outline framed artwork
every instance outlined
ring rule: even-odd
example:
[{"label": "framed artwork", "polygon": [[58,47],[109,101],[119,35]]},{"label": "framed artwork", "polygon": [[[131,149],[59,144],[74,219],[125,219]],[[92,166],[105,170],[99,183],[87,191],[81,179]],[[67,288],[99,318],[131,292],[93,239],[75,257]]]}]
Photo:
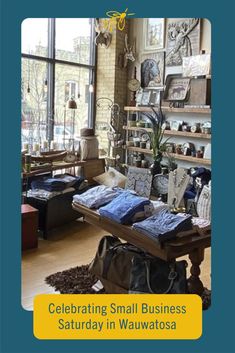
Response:
[{"label": "framed artwork", "polygon": [[136,100],[136,104],[137,106],[141,105],[142,98],[143,92],[144,91],[141,90],[137,91],[136,95],[136,99],[134,100]]},{"label": "framed artwork", "polygon": [[159,106],[160,102],[160,97],[161,91],[159,90],[154,90],[156,89],[152,90],[151,91],[151,96],[150,94],[149,104],[153,106]]},{"label": "framed artwork", "polygon": [[150,169],[145,168],[129,167],[128,170],[127,179],[125,188],[129,190],[134,190],[140,196],[146,197],[149,198],[151,191],[152,179],[152,175]]},{"label": "framed artwork", "polygon": [[158,52],[154,53],[142,54],[141,59],[141,87],[144,88],[150,88],[150,89],[159,87],[163,86],[164,82],[165,56],[165,52]]},{"label": "framed artwork", "polygon": [[198,55],[186,57],[183,58],[183,66],[182,70],[183,76],[188,77],[193,77],[209,75],[210,73],[210,54],[205,54],[201,55]]},{"label": "framed artwork", "polygon": [[184,101],[188,98],[188,94],[190,87],[190,78],[186,78],[181,76],[182,75],[168,75],[166,79],[166,87],[164,93],[164,100],[173,102],[176,101]]},{"label": "framed artwork", "polygon": [[179,19],[168,19],[167,28],[167,35],[166,58],[166,66],[181,66],[183,63],[183,57],[187,57],[199,54],[200,48],[200,18],[185,18]]},{"label": "framed artwork", "polygon": [[165,48],[164,47],[164,37],[165,29],[164,18],[148,18],[144,19],[143,33],[144,43],[144,48],[142,48],[146,51],[148,51]]},{"label": "framed artwork", "polygon": [[141,103],[142,106],[148,106],[150,102],[151,91],[149,90],[143,90],[142,94]]}]

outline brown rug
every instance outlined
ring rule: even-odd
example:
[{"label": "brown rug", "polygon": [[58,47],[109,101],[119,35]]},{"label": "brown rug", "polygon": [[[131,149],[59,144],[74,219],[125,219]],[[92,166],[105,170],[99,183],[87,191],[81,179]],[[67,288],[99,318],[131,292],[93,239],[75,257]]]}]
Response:
[{"label": "brown rug", "polygon": [[104,290],[97,292],[92,289],[92,286],[96,283],[98,279],[92,274],[88,270],[88,265],[83,265],[83,266],[71,268],[67,270],[50,275],[45,278],[45,282],[52,287],[57,291],[58,291],[62,294],[97,294],[104,293]]},{"label": "brown rug", "polygon": [[[45,282],[52,287],[57,291],[58,291],[62,294],[102,294],[106,292],[103,290],[97,292],[92,289],[92,286],[97,282],[97,278],[95,276],[88,272],[88,265],[83,265],[83,266],[71,268],[67,270],[50,275],[46,277]],[[211,304],[211,291],[205,288],[202,295],[203,307],[203,311],[209,308]]]}]

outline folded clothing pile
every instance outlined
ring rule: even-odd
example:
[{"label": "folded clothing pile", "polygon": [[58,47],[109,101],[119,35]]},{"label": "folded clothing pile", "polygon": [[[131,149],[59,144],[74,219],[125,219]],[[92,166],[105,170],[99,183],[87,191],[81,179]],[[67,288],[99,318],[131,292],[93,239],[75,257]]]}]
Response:
[{"label": "folded clothing pile", "polygon": [[122,224],[128,224],[133,222],[133,220],[138,213],[144,213],[143,219],[151,215],[153,210],[153,207],[149,199],[136,195],[129,191],[125,190],[118,196],[105,206],[99,209],[100,215],[106,217],[115,221]]},{"label": "folded clothing pile", "polygon": [[87,181],[85,181],[84,177],[80,176],[75,176],[68,174],[57,174],[59,175],[55,175],[54,178],[55,179],[63,181],[66,185],[66,188],[68,188],[72,187],[76,189],[81,190],[85,187],[87,186]]},{"label": "folded clothing pile", "polygon": [[167,210],[163,210],[158,213],[150,217],[143,221],[136,223],[134,223],[132,227],[136,230],[145,235],[154,239],[159,242],[163,242],[167,240],[175,238],[178,232],[190,230],[192,229],[192,216],[188,214],[181,214],[183,213],[176,214],[172,214]]},{"label": "folded clothing pile", "polygon": [[71,187],[78,188],[80,184],[84,182],[84,178],[79,176],[80,177],[75,177],[68,175],[63,175],[65,176],[60,175],[59,177],[54,177],[50,178],[46,177],[41,179],[35,180],[31,182],[31,186],[32,190],[45,190],[51,192],[61,192],[65,190],[66,188]]},{"label": "folded clothing pile", "polygon": [[94,208],[96,209],[108,203],[118,196],[121,192],[125,192],[120,188],[114,188],[108,187],[104,185],[99,185],[88,190],[82,194],[76,195],[73,196],[73,202],[76,206],[76,204],[80,204],[85,206],[89,208]]},{"label": "folded clothing pile", "polygon": [[27,195],[27,197],[31,197],[35,198],[48,200],[56,196],[67,193],[71,192],[75,192],[75,189],[71,187],[69,187],[62,191],[52,191],[52,192],[41,189],[28,190]]}]

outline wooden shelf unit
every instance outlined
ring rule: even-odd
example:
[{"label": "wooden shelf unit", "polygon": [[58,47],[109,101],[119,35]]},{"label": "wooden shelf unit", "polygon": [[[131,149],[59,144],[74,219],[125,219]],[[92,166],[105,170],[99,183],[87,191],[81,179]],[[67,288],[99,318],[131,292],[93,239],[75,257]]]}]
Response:
[{"label": "wooden shelf unit", "polygon": [[[181,154],[171,153],[169,153],[165,155],[165,156],[169,155],[175,158],[175,159],[184,161],[189,162],[206,165],[211,165],[211,160],[207,159],[194,157],[190,156],[186,156]],[[139,148],[140,147],[130,147],[124,146],[123,148],[130,151],[136,152],[143,153],[147,154],[152,155],[152,150]]]},{"label": "wooden shelf unit", "polygon": [[[169,130],[165,130],[164,133],[164,135],[174,136],[187,137],[197,138],[204,139],[211,139],[211,134],[197,133],[188,132],[180,131]],[[133,127],[123,126],[124,131],[125,130],[132,131],[139,131],[143,130],[147,132],[152,132],[152,129],[150,128]]]},{"label": "wooden shelf unit", "polygon": [[[208,115],[208,119],[211,113],[211,108],[197,108],[189,107],[185,106],[184,108],[172,108],[165,106],[161,107],[163,113],[179,113]],[[165,130],[164,133],[165,136],[180,137],[187,139],[190,138],[210,140],[211,138],[211,134],[197,133],[187,132],[181,131]],[[171,153],[167,153],[168,157],[169,155],[178,160],[197,164],[211,166],[211,159],[199,158],[190,156],[186,156],[182,154]],[[152,107],[143,107],[125,106],[124,109],[128,115],[134,113],[148,112],[152,112]],[[126,138],[128,135],[128,131],[141,131],[152,132],[152,128],[122,126],[126,133]],[[135,147],[130,147],[124,146],[125,150],[128,151],[133,151],[150,155],[152,155],[152,150]],[[127,157],[127,152],[126,153],[126,159]]]},{"label": "wooden shelf unit", "polygon": [[[171,108],[166,106],[162,106],[161,108],[163,112],[183,113],[188,113],[207,114],[211,114],[211,108],[192,108],[188,107],[180,108]],[[127,106],[123,108],[125,109],[124,110],[128,112],[152,112],[152,108],[150,107],[143,107],[137,106],[139,107],[131,106]]]}]

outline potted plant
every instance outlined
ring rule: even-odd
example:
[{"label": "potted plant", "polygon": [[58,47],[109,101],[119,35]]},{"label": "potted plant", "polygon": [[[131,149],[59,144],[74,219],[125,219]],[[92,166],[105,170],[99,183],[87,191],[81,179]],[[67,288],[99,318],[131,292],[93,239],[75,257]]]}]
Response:
[{"label": "potted plant", "polygon": [[163,156],[163,154],[166,150],[167,143],[169,139],[169,138],[164,141],[163,142],[164,132],[163,124],[165,120],[165,119],[160,106],[158,112],[152,107],[151,106],[152,112],[153,113],[143,112],[145,113],[141,113],[151,122],[152,126],[152,132],[148,133],[150,139],[152,151],[153,151],[153,164],[151,165],[152,173],[153,175],[161,173],[161,163]]}]

